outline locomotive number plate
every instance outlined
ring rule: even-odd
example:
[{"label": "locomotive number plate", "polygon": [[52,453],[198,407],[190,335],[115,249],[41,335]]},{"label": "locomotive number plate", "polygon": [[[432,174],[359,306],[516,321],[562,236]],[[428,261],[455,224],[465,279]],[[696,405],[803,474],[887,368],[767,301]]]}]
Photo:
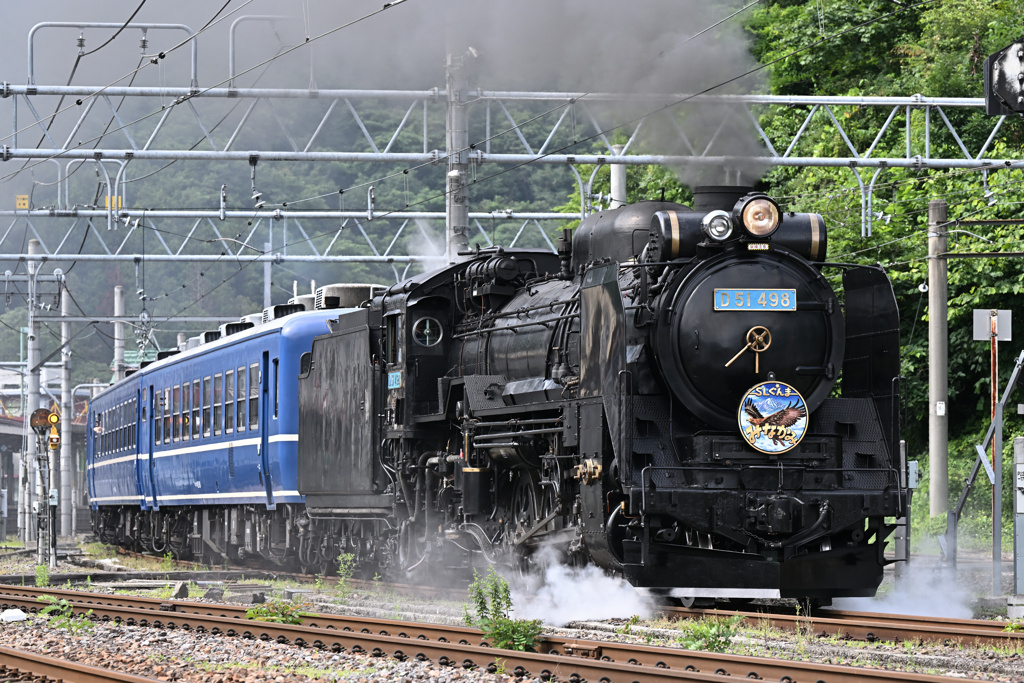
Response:
[{"label": "locomotive number plate", "polygon": [[766,311],[796,311],[796,294],[795,289],[716,289],[714,295],[714,310],[743,310]]}]

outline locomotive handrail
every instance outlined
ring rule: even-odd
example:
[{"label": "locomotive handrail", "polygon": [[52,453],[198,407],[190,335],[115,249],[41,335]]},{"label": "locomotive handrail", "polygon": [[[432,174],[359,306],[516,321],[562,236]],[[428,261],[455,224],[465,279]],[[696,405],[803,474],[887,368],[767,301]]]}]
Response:
[{"label": "locomotive handrail", "polygon": [[473,437],[473,441],[474,445],[481,439],[487,440],[500,438],[504,438],[527,435],[533,435],[561,433],[563,429],[559,427],[558,428],[536,429],[496,433],[478,434]]},{"label": "locomotive handrail", "polygon": [[517,329],[529,326],[546,326],[551,323],[566,319],[579,318],[579,313],[553,317],[538,321],[527,322],[504,326],[493,326],[456,334],[451,337],[457,339],[465,338],[469,336],[478,335],[486,333]]},{"label": "locomotive handrail", "polygon": [[476,428],[485,427],[511,427],[520,424],[557,424],[562,422],[563,418],[560,416],[552,418],[520,419],[512,419],[503,421],[483,422],[473,420],[469,422]]}]

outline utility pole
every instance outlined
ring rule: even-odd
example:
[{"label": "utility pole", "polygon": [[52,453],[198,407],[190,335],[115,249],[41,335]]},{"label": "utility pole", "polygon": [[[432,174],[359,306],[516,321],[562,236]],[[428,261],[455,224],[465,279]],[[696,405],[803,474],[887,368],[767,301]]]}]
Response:
[{"label": "utility pole", "polygon": [[[65,537],[72,534],[72,523],[73,505],[72,494],[73,460],[71,439],[72,423],[74,407],[70,375],[71,371],[70,324],[62,321],[61,326],[62,358],[61,375],[61,438],[60,461],[60,531]],[[61,314],[65,317],[70,314],[70,296],[64,295],[61,301]]]},{"label": "utility pole", "polygon": [[[272,304],[272,294],[271,289],[272,273],[271,269],[272,265],[270,260],[264,262],[264,279],[263,308],[269,308]],[[264,245],[264,253],[270,254],[272,249],[272,243],[267,241]]]},{"label": "utility pole", "polygon": [[947,309],[948,301],[947,261],[943,255],[947,250],[947,203],[943,200],[929,201],[928,262],[929,369],[929,457],[930,485],[929,492],[930,514],[934,516],[947,513],[948,507],[948,317]]},{"label": "utility pole", "polygon": [[[114,327],[114,379],[115,383],[125,378],[125,358],[124,335],[124,322],[115,322]],[[120,284],[114,287],[114,313],[115,317],[121,317],[125,315],[125,309],[124,288]]]},{"label": "utility pole", "polygon": [[[27,402],[22,412],[25,420],[39,407],[40,385],[40,353],[36,313],[37,309],[37,286],[36,279],[39,263],[30,260],[27,264],[28,276],[27,283],[27,325],[28,329],[27,350]],[[39,515],[46,512],[38,508],[44,504],[43,478],[46,470],[38,467],[37,460],[45,456],[45,452],[40,453],[38,439],[33,436],[28,439],[28,451],[27,455],[28,469],[31,474],[33,463],[37,463],[34,482],[36,491],[34,503],[31,499],[27,501],[28,514],[26,527],[35,527],[37,532],[37,564],[43,564],[43,547],[39,545],[38,526],[43,518]],[[28,255],[38,255],[41,251],[41,243],[33,238],[28,245]],[[33,514],[36,515],[35,524],[31,523]]]},{"label": "utility pole", "polygon": [[465,56],[459,39],[462,35],[457,33],[450,18],[448,30],[446,68],[447,117],[446,134],[446,152],[448,160],[446,182],[446,256],[449,264],[466,259],[458,254],[469,249],[468,235],[469,223],[468,170],[469,138],[466,97],[468,89],[468,81],[465,69]]}]

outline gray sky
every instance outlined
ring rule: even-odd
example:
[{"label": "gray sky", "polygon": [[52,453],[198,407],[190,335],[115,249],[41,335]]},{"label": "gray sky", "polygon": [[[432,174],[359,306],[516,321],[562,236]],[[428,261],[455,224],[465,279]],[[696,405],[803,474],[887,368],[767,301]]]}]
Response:
[{"label": "gray sky", "polygon": [[[198,49],[198,83],[201,88],[219,85],[228,78],[229,26],[241,16],[274,15],[285,17],[276,21],[250,20],[240,23],[236,35],[236,74],[296,45],[303,46],[262,69],[238,76],[236,85],[249,86],[260,72],[260,86],[306,88],[313,82],[320,88],[444,88],[445,42],[473,48],[472,85],[494,90],[510,89],[608,91],[697,92],[729,80],[755,66],[738,17],[693,40],[689,39],[742,6],[740,2],[709,3],[698,0],[459,0],[409,0],[306,45],[305,40],[382,9],[382,0],[231,0],[216,23],[201,34]],[[37,85],[65,85],[70,78],[75,85],[98,87],[116,83],[125,84],[141,62],[145,66],[134,75],[133,85],[188,86],[191,50],[182,46],[155,65],[141,59],[140,30],[131,27],[101,48],[116,28],[84,28],[84,51],[99,50],[77,61],[79,28],[46,28],[37,31],[34,40],[34,80]],[[8,10],[0,27],[0,80],[22,85],[28,81],[27,38],[31,27],[41,22],[106,22],[120,26],[139,5],[139,0],[3,0]],[[184,24],[197,31],[214,17],[223,0],[148,0],[132,22]],[[169,49],[186,36],[181,30],[149,30],[147,54]],[[683,122],[696,139],[721,123],[721,112],[698,112]],[[80,113],[73,106],[55,119],[52,131],[56,140],[64,140]],[[736,142],[735,152],[755,150],[761,146],[748,130],[721,137]],[[0,144],[10,144],[11,103],[0,99]],[[57,98],[33,98],[40,116],[49,116],[57,106]],[[41,136],[39,127],[21,133],[18,147],[33,147]],[[25,192],[23,174],[2,191],[4,207],[14,192]],[[732,92],[758,89],[759,75],[729,86]],[[617,115],[624,121],[644,112],[642,104],[625,108]],[[19,127],[31,124],[30,111],[19,105]],[[14,160],[0,166],[4,176],[23,162]],[[154,98],[145,103],[157,111],[161,103]],[[668,146],[646,151],[677,152]],[[112,137],[107,146],[124,143]]]},{"label": "gray sky", "polygon": [[[453,42],[474,47],[479,56],[474,65],[482,88],[641,89],[672,92],[702,89],[732,77],[754,66],[737,18],[691,42],[686,39],[739,8],[741,3],[709,3],[696,0],[499,0],[407,0],[383,13],[337,32],[276,61],[262,83],[292,87],[309,86],[311,53],[318,87],[444,87],[443,63],[446,34],[454,36]],[[279,15],[289,17],[275,22],[247,21],[237,28],[237,69],[249,68],[279,51],[382,8],[382,0],[232,0],[221,15],[221,21],[204,32],[199,45],[199,85],[212,86],[227,78],[228,27],[241,15]],[[0,80],[16,83],[27,82],[27,35],[33,24],[49,21],[124,22],[138,6],[140,0],[3,0],[8,8],[0,27]],[[96,53],[81,58],[73,83],[96,86],[111,83],[133,70],[140,60],[140,30],[128,29]],[[35,37],[35,83],[66,84],[76,60],[78,28],[44,28]],[[223,4],[220,0],[148,0],[133,21],[138,23],[183,23],[198,31]],[[136,77],[136,85],[187,85],[189,49],[179,49],[158,65],[148,65]],[[151,30],[148,53],[169,48],[185,35],[179,31]],[[86,28],[85,51],[95,50],[115,32],[112,28]]]}]

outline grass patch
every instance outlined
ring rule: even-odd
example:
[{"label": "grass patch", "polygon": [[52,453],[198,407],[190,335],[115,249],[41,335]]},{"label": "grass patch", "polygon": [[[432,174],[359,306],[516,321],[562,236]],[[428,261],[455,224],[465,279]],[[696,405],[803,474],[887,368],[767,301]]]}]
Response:
[{"label": "grass patch", "polygon": [[111,545],[96,542],[85,544],[82,548],[83,552],[91,559],[112,559],[116,557],[116,547]]},{"label": "grass patch", "polygon": [[308,606],[304,603],[298,603],[280,599],[272,599],[263,604],[254,606],[246,611],[246,618],[252,620],[275,623],[299,625],[303,623],[303,617],[312,615],[302,609]]},{"label": "grass patch", "polygon": [[684,634],[676,639],[679,644],[688,649],[712,652],[724,652],[729,648],[732,639],[737,633],[737,625],[744,620],[744,616],[735,616],[728,618],[718,618],[712,617],[689,621],[680,625],[680,629]]}]

